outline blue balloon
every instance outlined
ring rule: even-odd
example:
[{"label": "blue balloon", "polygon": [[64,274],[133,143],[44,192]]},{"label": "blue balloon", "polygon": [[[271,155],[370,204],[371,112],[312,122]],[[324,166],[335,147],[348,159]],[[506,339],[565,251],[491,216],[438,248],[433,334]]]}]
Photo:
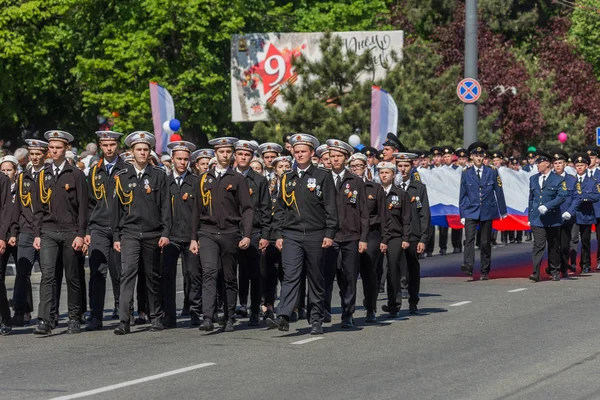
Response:
[{"label": "blue balloon", "polygon": [[360,144],[355,147],[358,151],[361,151],[365,146],[362,144]]},{"label": "blue balloon", "polygon": [[169,125],[170,129],[174,132],[176,132],[180,129],[181,125],[179,120],[175,119],[171,119],[173,120],[170,120]]}]

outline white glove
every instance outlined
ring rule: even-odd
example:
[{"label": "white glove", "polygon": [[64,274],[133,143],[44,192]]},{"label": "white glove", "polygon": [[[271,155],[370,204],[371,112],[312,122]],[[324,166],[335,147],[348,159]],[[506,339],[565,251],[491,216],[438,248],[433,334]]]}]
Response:
[{"label": "white glove", "polygon": [[543,215],[548,211],[547,207],[543,205],[542,205],[538,207],[538,211]]},{"label": "white glove", "polygon": [[465,218],[461,218],[460,221],[463,226],[465,225]]},{"label": "white glove", "polygon": [[501,217],[500,215],[500,220],[502,220],[506,218],[507,218],[508,215],[502,215]]},{"label": "white glove", "polygon": [[571,214],[569,212],[565,212],[562,214],[562,218],[565,220],[570,220],[571,218]]}]

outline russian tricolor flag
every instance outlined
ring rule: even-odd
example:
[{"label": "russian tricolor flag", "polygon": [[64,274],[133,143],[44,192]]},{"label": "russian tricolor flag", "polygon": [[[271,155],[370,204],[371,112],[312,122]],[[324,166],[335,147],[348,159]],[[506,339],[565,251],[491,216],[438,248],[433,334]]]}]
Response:
[{"label": "russian tricolor flag", "polygon": [[165,132],[163,128],[164,121],[169,121],[175,118],[175,109],[173,99],[168,90],[161,86],[155,82],[150,82],[150,95],[154,133],[156,140],[155,150],[158,155],[167,152],[167,146],[171,133]]},{"label": "russian tricolor flag", "polygon": [[398,108],[392,96],[386,91],[377,86],[372,86],[371,119],[371,146],[377,149],[381,149],[383,144],[386,140],[387,134],[390,133],[397,134],[398,116]]}]

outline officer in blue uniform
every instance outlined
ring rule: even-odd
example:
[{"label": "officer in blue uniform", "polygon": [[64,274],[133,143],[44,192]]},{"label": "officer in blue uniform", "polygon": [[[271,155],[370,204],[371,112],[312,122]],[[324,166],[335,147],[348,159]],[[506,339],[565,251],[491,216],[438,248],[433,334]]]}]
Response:
[{"label": "officer in blue uniform", "polygon": [[527,154],[527,163],[522,169],[523,171],[530,172],[534,169],[535,162],[537,157],[537,152],[535,151],[529,151]]},{"label": "officer in blue uniform", "polygon": [[474,165],[466,169],[462,172],[459,201],[460,217],[466,231],[466,238],[464,262],[460,269],[469,276],[473,274],[475,238],[478,224],[481,232],[480,246],[481,256],[481,273],[480,280],[488,280],[491,263],[491,253],[492,223],[494,219],[503,218],[507,216],[507,210],[502,186],[502,182],[497,169],[483,165],[483,159],[488,146],[482,142],[475,142],[468,147]]},{"label": "officer in blue uniform", "polygon": [[[577,179],[573,176],[565,172],[565,167],[569,157],[567,152],[561,149],[554,149],[549,152],[553,157],[554,172],[565,179],[567,187],[567,196],[565,201],[561,204],[560,209],[563,220],[560,230],[560,253],[561,257],[560,272],[563,278],[568,278],[568,270],[570,269],[569,258],[571,237],[574,221],[573,214],[568,212],[572,205],[574,192],[576,188]],[[549,274],[549,270],[545,271]],[[575,272],[574,268],[572,271]]]},{"label": "officer in blue uniform", "polygon": [[533,235],[533,271],[529,279],[535,282],[539,282],[540,276],[540,267],[547,242],[548,244],[548,262],[553,281],[560,281],[560,228],[563,219],[560,208],[568,196],[566,179],[551,171],[552,156],[546,152],[538,151],[536,161],[538,173],[530,177],[530,190],[528,206],[529,212],[529,221]]},{"label": "officer in blue uniform", "polygon": [[[590,162],[587,170],[587,174],[597,180],[600,180],[600,170],[597,163],[599,151],[598,147],[591,145],[592,146],[587,146],[583,149],[588,155]],[[596,202],[598,203],[594,203],[594,209],[596,220],[596,226],[600,225],[600,202]],[[597,265],[596,270],[600,270],[599,268],[600,264],[600,252],[597,252]],[[596,237],[598,242],[600,243],[600,229],[596,229]]]},{"label": "officer in blue uniform", "polygon": [[578,226],[581,237],[581,244],[580,265],[583,274],[590,272],[591,266],[591,259],[590,246],[592,225],[596,223],[596,219],[594,211],[594,207],[600,200],[600,183],[594,178],[589,176],[588,171],[588,166],[590,163],[590,158],[584,151],[573,155],[574,164],[577,174],[574,178],[575,182],[575,188],[570,206],[567,212],[570,218],[575,219],[574,223]]}]

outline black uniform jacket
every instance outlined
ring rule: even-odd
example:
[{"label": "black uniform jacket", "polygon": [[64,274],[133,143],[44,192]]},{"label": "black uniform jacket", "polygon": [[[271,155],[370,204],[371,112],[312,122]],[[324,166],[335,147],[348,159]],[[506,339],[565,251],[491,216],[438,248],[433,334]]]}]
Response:
[{"label": "black uniform jacket", "polygon": [[180,186],[178,185],[174,175],[168,175],[167,180],[169,188],[171,205],[172,209],[173,225],[170,234],[170,240],[177,242],[189,242],[192,236],[192,221],[194,204],[199,194],[199,179],[197,175],[187,172],[184,177]]},{"label": "black uniform jacket", "polygon": [[115,225],[116,221],[117,209],[119,206],[119,201],[117,196],[115,196],[115,177],[119,171],[126,167],[125,163],[119,156],[111,170],[110,177],[107,173],[104,159],[100,159],[97,165],[90,169],[88,177],[88,205],[90,216],[88,229],[88,233],[95,228],[110,228]]},{"label": "black uniform jacket", "polygon": [[369,230],[369,212],[367,204],[367,198],[365,185],[363,179],[347,170],[344,174],[339,192],[336,192],[336,199],[339,222],[339,229],[336,234],[334,241],[339,242],[358,240],[367,243]]},{"label": "black uniform jacket", "polygon": [[200,176],[199,193],[196,199],[192,219],[192,240],[198,240],[198,231],[210,233],[236,233],[241,231],[243,236],[251,239],[254,213],[246,177],[230,168],[218,180],[214,168]]},{"label": "black uniform jacket", "polygon": [[172,224],[172,217],[171,204],[167,182],[167,175],[162,168],[152,166],[148,164],[143,171],[141,179],[138,178],[134,166],[130,164],[125,164],[124,168],[115,174],[116,189],[115,194],[118,200],[117,215],[115,219],[117,223],[113,230],[114,240],[118,242],[123,235],[138,238],[146,239],[164,237],[169,237]]},{"label": "black uniform jacket", "polygon": [[369,214],[369,226],[370,231],[379,231],[381,232],[384,225],[385,216],[386,198],[385,193],[381,185],[375,182],[367,180],[365,182],[367,201],[367,206]]},{"label": "black uniform jacket", "polygon": [[260,175],[250,168],[246,174],[246,178],[249,189],[249,193],[251,197],[254,211],[253,222],[253,231],[260,231],[261,239],[269,240],[272,216],[272,210],[268,185],[268,181],[264,176]]},{"label": "black uniform jacket", "polygon": [[38,177],[38,186],[37,194],[33,199],[33,203],[35,218],[34,234],[38,238],[42,231],[73,232],[79,237],[85,237],[88,223],[88,197],[85,174],[80,170],[66,162],[64,168],[56,179],[53,174],[54,164],[47,164]]},{"label": "black uniform jacket", "polygon": [[300,179],[296,169],[290,171],[283,175],[280,190],[275,209],[274,217],[277,240],[283,238],[284,231],[288,231],[301,234],[312,234],[324,231],[324,237],[334,239],[339,226],[336,201],[336,191],[332,176],[329,170],[316,167],[311,165]]},{"label": "black uniform jacket", "polygon": [[407,189],[410,200],[411,210],[411,227],[409,241],[415,241],[427,244],[430,226],[431,216],[426,188],[426,186],[422,183],[411,179]]},{"label": "black uniform jacket", "polygon": [[33,234],[35,231],[35,223],[33,201],[38,194],[38,182],[37,177],[33,174],[32,170],[28,168],[23,171],[17,178],[17,197],[19,208],[19,218],[18,223],[20,232]]},{"label": "black uniform jacket", "polygon": [[386,225],[382,237],[382,243],[387,245],[390,239],[400,237],[404,241],[408,242],[410,233],[411,214],[410,199],[407,193],[400,189],[392,185],[388,194],[386,197]]}]

